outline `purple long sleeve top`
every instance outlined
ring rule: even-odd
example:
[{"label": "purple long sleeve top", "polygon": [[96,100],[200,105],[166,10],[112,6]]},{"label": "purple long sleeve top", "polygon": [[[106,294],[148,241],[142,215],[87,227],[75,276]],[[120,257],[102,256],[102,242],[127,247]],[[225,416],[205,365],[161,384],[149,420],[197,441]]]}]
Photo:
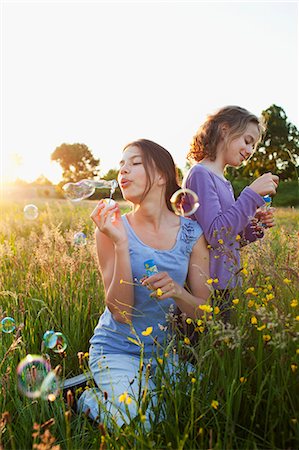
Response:
[{"label": "purple long sleeve top", "polygon": [[229,289],[241,284],[241,278],[239,274],[240,268],[240,247],[257,239],[257,235],[253,231],[250,221],[254,216],[258,207],[262,206],[264,202],[263,198],[248,187],[244,189],[236,200],[231,183],[212,172],[211,170],[202,164],[198,163],[191,168],[186,175],[183,182],[183,187],[189,188],[198,195],[200,205],[192,217],[199,223],[202,228],[210,248],[210,274],[211,278],[218,279],[218,283],[213,284],[216,289]]}]

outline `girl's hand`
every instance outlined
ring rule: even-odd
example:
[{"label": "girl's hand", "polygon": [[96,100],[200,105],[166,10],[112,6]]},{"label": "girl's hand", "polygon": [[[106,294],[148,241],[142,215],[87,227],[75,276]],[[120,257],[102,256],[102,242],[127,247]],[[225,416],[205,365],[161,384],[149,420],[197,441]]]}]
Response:
[{"label": "girl's hand", "polygon": [[174,298],[178,297],[182,294],[183,288],[170,277],[167,272],[160,272],[146,278],[142,281],[142,285],[148,287],[148,289],[155,291],[149,296],[158,298],[162,300],[168,298]]},{"label": "girl's hand", "polygon": [[261,223],[264,228],[270,228],[274,226],[275,226],[274,212],[275,210],[274,208],[270,208],[264,211],[262,210],[258,210],[255,215],[255,217],[260,225]]},{"label": "girl's hand", "polygon": [[127,234],[122,221],[120,211],[119,205],[113,201],[114,202],[110,205],[103,201],[105,200],[100,200],[95,209],[91,213],[90,217],[96,225],[101,232],[107,236],[117,245],[127,242]]},{"label": "girl's hand", "polygon": [[279,177],[276,175],[274,175],[270,172],[264,174],[258,178],[252,183],[249,186],[253,191],[262,196],[269,194],[270,195],[274,195],[278,186],[279,181]]}]

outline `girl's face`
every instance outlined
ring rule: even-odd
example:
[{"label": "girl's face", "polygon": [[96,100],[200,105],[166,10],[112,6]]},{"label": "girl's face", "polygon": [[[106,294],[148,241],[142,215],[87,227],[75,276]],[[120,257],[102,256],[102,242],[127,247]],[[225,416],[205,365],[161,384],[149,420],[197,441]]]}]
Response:
[{"label": "girl's face", "polygon": [[249,122],[245,131],[242,135],[230,141],[224,149],[223,156],[224,164],[232,166],[237,167],[241,165],[243,161],[247,160],[252,154],[254,150],[254,147],[259,138],[259,129],[256,123],[253,122]]},{"label": "girl's face", "polygon": [[146,188],[147,182],[147,178],[145,169],[143,163],[142,152],[139,148],[135,146],[128,147],[123,153],[122,158],[120,162],[120,168],[118,176],[118,182],[124,198],[129,201],[136,203],[141,199]]}]

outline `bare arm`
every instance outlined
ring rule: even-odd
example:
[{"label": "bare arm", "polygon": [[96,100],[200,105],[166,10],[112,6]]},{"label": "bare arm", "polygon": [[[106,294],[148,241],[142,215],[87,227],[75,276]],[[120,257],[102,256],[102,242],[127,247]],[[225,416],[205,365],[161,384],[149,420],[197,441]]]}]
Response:
[{"label": "bare arm", "polygon": [[[132,276],[127,235],[122,222],[118,205],[113,207],[105,206],[100,201],[91,215],[92,220],[96,223],[97,227],[95,234],[96,240],[97,255],[105,289],[106,304],[113,315],[114,319],[120,322],[128,322],[131,317],[131,311],[134,304],[134,293],[132,284],[121,283],[121,280],[132,281]],[[113,221],[111,220],[113,216],[115,217]]]}]

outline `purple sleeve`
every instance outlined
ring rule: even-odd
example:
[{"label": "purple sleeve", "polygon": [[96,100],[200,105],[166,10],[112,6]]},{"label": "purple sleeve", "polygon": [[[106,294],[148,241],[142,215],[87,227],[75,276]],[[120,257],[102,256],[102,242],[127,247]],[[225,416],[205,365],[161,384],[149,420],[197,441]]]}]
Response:
[{"label": "purple sleeve", "polygon": [[[186,179],[185,186],[197,193],[200,205],[194,216],[203,229],[206,238],[210,245],[214,246],[218,245],[218,238],[225,239],[228,235],[233,236],[242,235],[245,229],[245,235],[250,231],[246,229],[249,223],[249,218],[254,216],[257,208],[265,203],[262,198],[251,189],[247,187],[243,190],[235,202],[232,198],[232,203],[225,212],[223,212],[219,195],[211,173],[204,168],[197,167],[195,171],[191,169]],[[227,187],[223,186],[224,190]]]}]

